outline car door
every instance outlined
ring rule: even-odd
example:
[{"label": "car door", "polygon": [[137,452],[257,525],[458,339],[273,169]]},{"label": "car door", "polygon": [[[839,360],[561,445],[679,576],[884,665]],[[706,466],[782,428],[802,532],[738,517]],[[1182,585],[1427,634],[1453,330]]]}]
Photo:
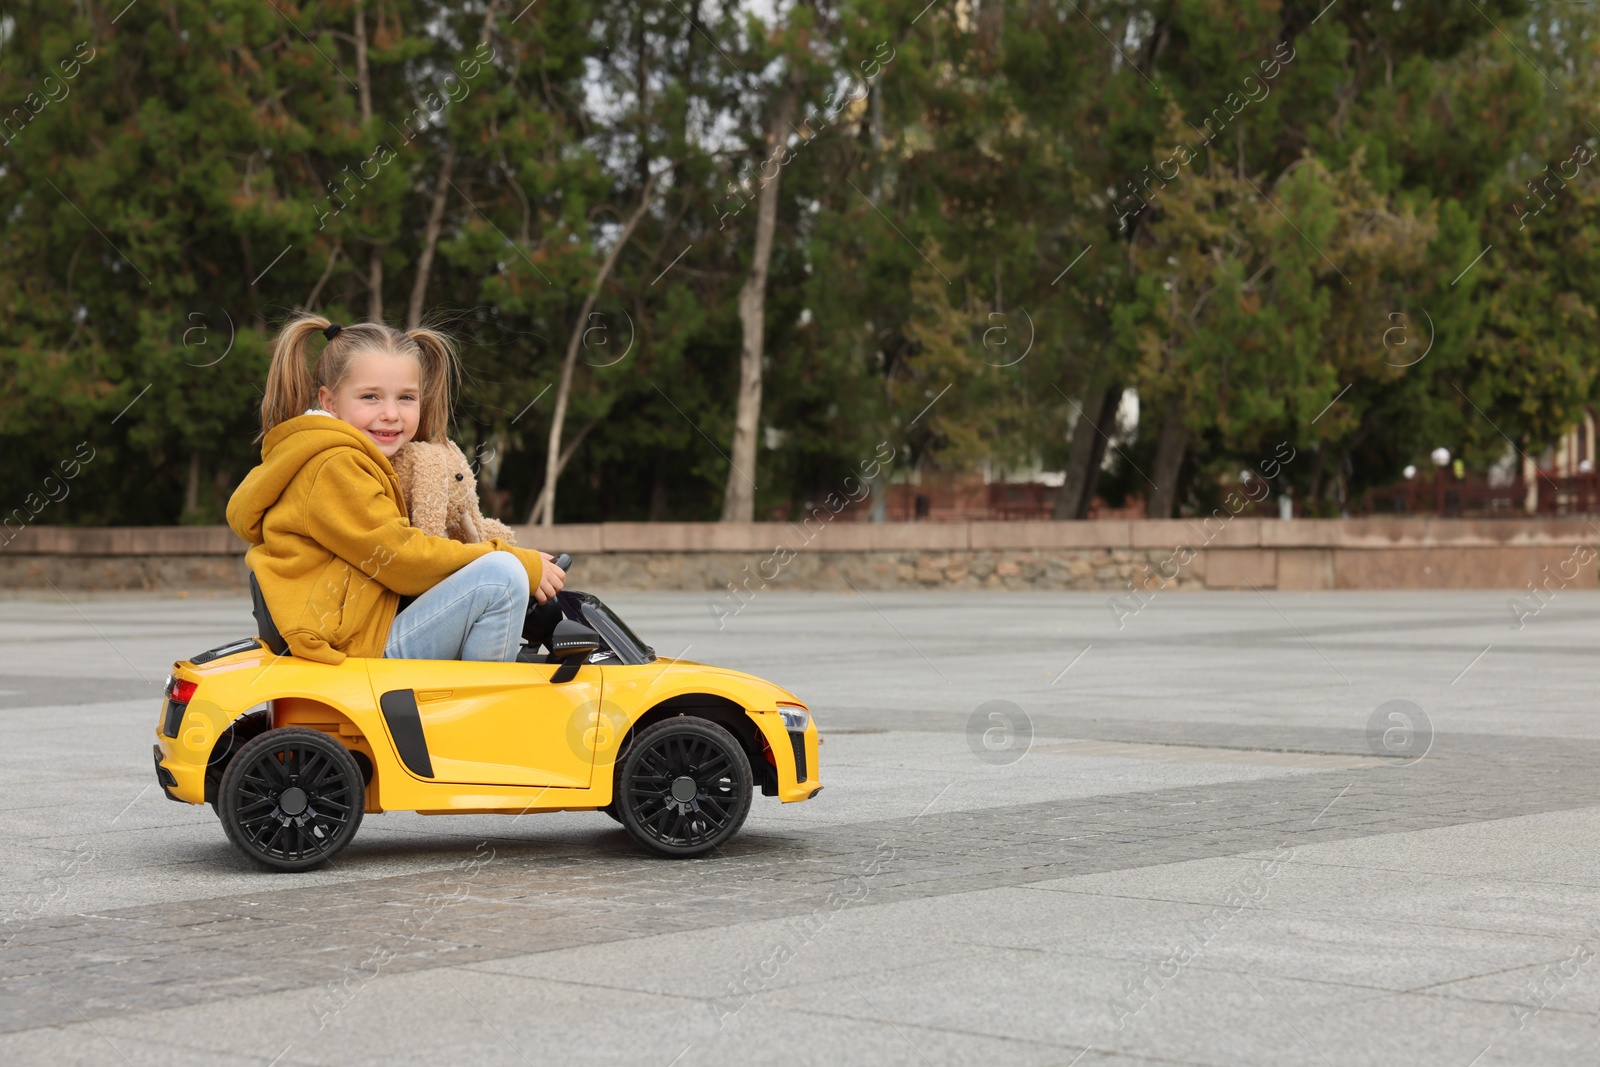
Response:
[{"label": "car door", "polygon": [[372,659],[369,665],[374,694],[398,755],[409,771],[424,780],[468,784],[586,788],[590,784],[595,736],[591,721],[602,700],[601,668],[585,664],[571,681],[551,684],[555,664]]}]

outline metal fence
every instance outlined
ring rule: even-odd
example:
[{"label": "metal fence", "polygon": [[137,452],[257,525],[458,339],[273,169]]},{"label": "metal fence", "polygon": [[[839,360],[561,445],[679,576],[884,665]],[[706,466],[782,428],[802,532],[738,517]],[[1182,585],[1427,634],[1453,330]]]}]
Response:
[{"label": "metal fence", "polygon": [[[1461,479],[1440,470],[1432,479],[1424,476],[1365,492],[1360,498],[1351,500],[1347,509],[1351,516],[1426,515],[1467,518],[1600,515],[1600,473],[1562,476],[1539,474],[1531,501],[1527,483],[1492,484],[1483,476],[1470,473]],[[948,481],[886,486],[884,517],[888,522],[946,522],[1046,520],[1052,518],[1058,487],[1037,483],[986,483]],[[1144,519],[1144,501],[1131,497],[1126,507],[1112,508],[1097,500],[1088,517],[1100,519]],[[1274,519],[1280,515],[1276,493],[1264,500],[1247,504],[1240,514]],[[872,507],[846,509],[839,517],[847,521],[867,521]],[[1306,517],[1300,500],[1291,505],[1295,518]]]},{"label": "metal fence", "polygon": [[1600,513],[1600,474],[1582,474],[1562,476],[1540,474],[1535,480],[1532,495],[1527,483],[1519,479],[1507,485],[1493,485],[1480,476],[1469,474],[1460,480],[1449,474],[1439,473],[1432,479],[1417,478],[1383,489],[1369,490],[1364,497],[1362,510],[1368,514],[1429,514],[1460,517],[1506,517],[1584,515]]}]

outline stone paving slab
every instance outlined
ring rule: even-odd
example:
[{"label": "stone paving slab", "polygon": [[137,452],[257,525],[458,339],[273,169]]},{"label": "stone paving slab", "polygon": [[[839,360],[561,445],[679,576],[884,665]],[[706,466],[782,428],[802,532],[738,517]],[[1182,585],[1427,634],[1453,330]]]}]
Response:
[{"label": "stone paving slab", "polygon": [[[928,901],[847,910],[803,944],[785,919],[708,932],[656,935],[594,949],[572,949],[417,973],[381,975],[361,986],[321,1031],[303,1022],[311,1008],[300,991],[103,1019],[99,1028],[115,1042],[167,1032],[177,1040],[263,1061],[288,1046],[285,1062],[411,1061],[534,1062],[557,1049],[577,1049],[562,1061],[666,1063],[687,1050],[680,1062],[778,1061],[764,1053],[777,1036],[802,1041],[802,1062],[929,1062],[1070,1063],[1082,1048],[1131,1050],[1132,1061],[1218,1064],[1319,1063],[1331,1051],[1337,1063],[1462,1063],[1588,1062],[1597,1032],[1580,999],[1600,991],[1591,974],[1519,1029],[1513,991],[1460,996],[1439,985],[1397,991],[1321,972],[1341,945],[1312,939],[1296,973],[1282,975],[1229,966],[1221,949],[1256,950],[1283,942],[1269,915],[1248,908],[1122,1027],[1107,1004],[1149,960],[1140,943],[1025,945],[1029,931],[1100,932],[1106,915],[1160,943],[1162,931],[1180,932],[1193,916],[1142,896],[1139,881],[1173,868],[1138,868],[1020,889],[992,890]],[[1047,887],[1053,900],[1085,900],[1094,906],[1054,917],[1005,898]],[[630,1022],[586,1041],[566,1018],[579,1007]],[[785,935],[797,948],[793,960],[768,983],[759,978],[764,954]],[[1425,832],[1452,837],[1456,852],[1487,844],[1496,823]],[[1456,969],[1498,968],[1497,952],[1474,946],[1456,955]],[[1214,892],[1235,879],[1227,861],[1211,861],[1197,880]],[[908,911],[923,940],[917,952],[896,949],[895,934],[905,928]],[[425,1001],[437,1017],[416,1034],[401,1013]],[[742,999],[715,984],[723,967],[755,992]],[[1304,848],[1292,862],[1324,863],[1334,844]],[[30,1047],[33,1031],[0,1039],[0,1049]],[[1109,911],[1132,900],[1161,905],[1156,911]],[[1420,1035],[1406,1017],[1434,1028]],[[1530,958],[1549,953],[1531,943]]]},{"label": "stone paving slab", "polygon": [[[250,902],[222,899],[121,909],[90,917],[34,921],[12,936],[19,949],[47,936],[56,949],[37,965],[70,977],[80,1002],[71,1010],[92,1017],[116,1011],[157,1009],[235,993],[241,980],[257,992],[328,979],[361,961],[366,947],[403,942],[410,951],[392,969],[424,968],[434,961],[497,958],[541,949],[544,935],[594,943],[676,930],[709,929],[786,913],[823,910],[865,883],[879,904],[1213,857],[1564,810],[1600,803],[1600,746],[1481,738],[1460,739],[1419,764],[973,811],[834,827],[826,853],[803,841],[742,837],[715,859],[673,864],[570,854],[557,864],[499,849],[491,863],[467,876],[432,872],[322,887],[311,902],[302,889],[253,894]],[[26,996],[0,1017],[0,1031],[39,1024],[41,1008]],[[180,987],[149,979],[179,955],[188,980]],[[262,919],[273,909],[295,909],[292,923]],[[68,1010],[59,1006],[42,1016],[70,1022]],[[804,869],[815,879],[797,883],[788,873]],[[1540,773],[1521,779],[1515,769],[1531,765]],[[1461,787],[1462,777],[1497,784]]]},{"label": "stone paving slab", "polygon": [[[607,596],[657,649],[758,672],[807,696],[824,730],[825,803],[762,808],[723,854],[692,863],[649,859],[602,815],[374,819],[332,869],[282,878],[253,872],[230,850],[210,814],[153,796],[147,758],[160,678],[171,660],[239,635],[242,603],[105,597],[71,604],[0,602],[0,738],[12,772],[0,785],[0,912],[0,1062],[91,1063],[893,1063],[1478,1064],[1600,1062],[1600,918],[1600,734],[1589,653],[1600,641],[1600,595],[1573,592],[1512,633],[1500,595],[1206,595],[1162,598],[1120,631],[1097,597],[1025,595],[762,596],[719,630],[699,597]],[[984,765],[969,749],[974,710],[995,697],[1010,700],[1033,722],[1034,749],[1010,767]],[[1433,745],[1417,763],[1376,754],[1365,727],[1375,707],[1402,697],[1432,716]],[[1200,950],[1172,976],[1162,972],[1181,943]],[[77,689],[50,686],[50,671],[70,673]]]}]

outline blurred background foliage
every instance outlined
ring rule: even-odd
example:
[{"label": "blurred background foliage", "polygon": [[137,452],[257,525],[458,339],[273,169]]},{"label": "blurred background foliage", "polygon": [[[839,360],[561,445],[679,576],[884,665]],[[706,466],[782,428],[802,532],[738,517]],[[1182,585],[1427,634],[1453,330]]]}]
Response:
[{"label": "blurred background foliage", "polygon": [[[1154,515],[1211,507],[1238,474],[1289,441],[1298,455],[1278,476],[1312,512],[1327,514],[1442,443],[1482,469],[1515,445],[1536,453],[1595,400],[1600,298],[1600,6],[1528,0],[1106,0],[783,3],[419,0],[62,2],[7,3],[0,21],[0,505],[21,507],[84,441],[95,454],[37,522],[94,524],[213,523],[257,453],[258,404],[272,329],[295,310],[441,326],[461,339],[469,372],[453,433],[476,460],[489,509],[525,521],[542,487],[562,362],[574,351],[555,516],[560,521],[795,517],[834,491],[883,440],[902,451],[895,470],[1066,469],[1057,516],[1076,517],[1093,493],[1146,496]],[[1115,419],[1129,389],[1139,397],[1137,426]],[[1091,422],[1119,439],[1102,477],[1106,446]]]}]

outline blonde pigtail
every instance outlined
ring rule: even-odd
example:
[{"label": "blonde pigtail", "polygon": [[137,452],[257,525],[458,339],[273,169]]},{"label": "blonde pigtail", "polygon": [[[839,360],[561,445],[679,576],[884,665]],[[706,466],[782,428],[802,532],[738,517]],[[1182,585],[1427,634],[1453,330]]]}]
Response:
[{"label": "blonde pigtail", "polygon": [[280,331],[274,343],[261,409],[262,429],[256,440],[261,439],[277,425],[301,414],[314,405],[316,393],[314,379],[308,364],[310,337],[332,325],[327,318],[315,315],[302,315],[287,323]]},{"label": "blonde pigtail", "polygon": [[447,439],[454,393],[460,382],[460,362],[455,345],[446,335],[427,328],[417,328],[403,334],[420,352],[422,397],[416,439],[441,443]]}]

